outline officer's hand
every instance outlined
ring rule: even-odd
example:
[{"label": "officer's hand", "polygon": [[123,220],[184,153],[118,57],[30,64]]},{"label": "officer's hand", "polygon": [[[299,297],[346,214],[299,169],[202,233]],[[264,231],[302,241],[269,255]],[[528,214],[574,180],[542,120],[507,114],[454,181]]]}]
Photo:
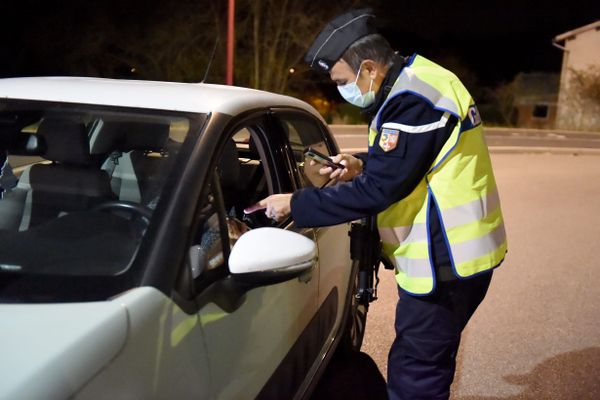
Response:
[{"label": "officer's hand", "polygon": [[[329,179],[336,179],[344,181],[348,181],[352,179],[356,176],[362,174],[363,165],[362,160],[348,154],[340,154],[330,157],[333,162],[341,164],[346,167],[343,169],[328,167],[324,167],[320,168],[319,173],[321,175],[329,175]],[[309,164],[314,165],[317,163],[312,159]]]},{"label": "officer's hand", "polygon": [[274,194],[245,209],[244,208],[244,213],[249,214],[260,210],[264,210],[267,217],[278,222],[284,220],[291,212],[291,206],[290,206],[292,194],[290,192],[285,194]]}]

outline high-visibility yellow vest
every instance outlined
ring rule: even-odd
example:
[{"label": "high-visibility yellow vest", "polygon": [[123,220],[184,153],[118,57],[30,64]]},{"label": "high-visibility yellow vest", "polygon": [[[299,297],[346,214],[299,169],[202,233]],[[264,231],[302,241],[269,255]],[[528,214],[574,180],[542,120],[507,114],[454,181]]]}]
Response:
[{"label": "high-visibility yellow vest", "polygon": [[[500,203],[489,154],[484,138],[479,114],[472,98],[464,86],[454,74],[423,57],[417,55],[401,72],[389,94],[386,101],[399,94],[409,92],[423,97],[437,109],[445,111],[444,116],[438,123],[414,127],[410,126],[394,127],[410,134],[432,130],[444,126],[450,114],[456,116],[459,121],[428,172],[411,194],[395,203],[379,214],[377,220],[385,254],[395,263],[397,284],[408,292],[419,295],[431,294],[435,286],[435,274],[430,251],[430,238],[428,212],[430,202],[434,201],[437,206],[444,236],[448,245],[453,270],[458,277],[463,278],[494,268],[501,263],[507,250],[507,243]],[[373,147],[381,111],[385,106],[385,102],[369,128],[369,147]],[[382,129],[395,124],[383,124]]]}]

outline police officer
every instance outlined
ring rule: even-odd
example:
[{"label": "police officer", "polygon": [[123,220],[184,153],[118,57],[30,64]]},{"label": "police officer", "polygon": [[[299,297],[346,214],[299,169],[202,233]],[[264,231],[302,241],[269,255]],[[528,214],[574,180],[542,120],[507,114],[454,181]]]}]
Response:
[{"label": "police officer", "polygon": [[372,28],[373,13],[367,9],[348,12],[332,20],[318,36],[307,53],[306,60],[312,68],[328,74],[337,85],[340,93],[347,101],[363,109],[369,118],[368,153],[364,155],[341,154],[331,158],[345,166],[343,170],[322,167],[320,172],[343,182],[323,189],[305,188],[294,193],[273,195],[257,203],[254,209],[264,209],[269,218],[282,219],[291,213],[297,227],[311,227],[337,224],[376,214],[384,252],[394,263],[399,292],[395,321],[396,337],[389,352],[388,373],[388,392],[391,399],[447,399],[455,370],[455,360],[463,328],[486,294],[494,269],[503,261],[507,247],[504,225],[495,181],[478,111],[468,91],[454,74],[420,55],[403,57],[394,52],[387,41]]}]

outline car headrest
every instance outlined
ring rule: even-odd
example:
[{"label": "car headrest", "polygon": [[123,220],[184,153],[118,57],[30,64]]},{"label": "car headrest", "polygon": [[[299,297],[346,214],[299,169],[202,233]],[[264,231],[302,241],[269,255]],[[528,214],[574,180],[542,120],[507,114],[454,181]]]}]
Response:
[{"label": "car headrest", "polygon": [[170,125],[161,123],[124,121],[112,122],[105,122],[93,146],[93,154],[99,154],[106,153],[115,150],[126,152],[135,150],[152,151],[160,152],[164,148],[169,137]]},{"label": "car headrest", "polygon": [[240,167],[237,148],[235,142],[230,138],[226,143],[218,165],[218,171],[221,185],[224,190],[233,189],[237,189],[240,173]]},{"label": "car headrest", "polygon": [[169,137],[170,125],[166,124],[162,124],[141,122],[128,122],[122,125],[125,133],[122,144],[123,151],[137,150],[160,151],[164,148],[167,138]]},{"label": "car headrest", "polygon": [[87,132],[85,124],[81,121],[71,119],[50,117],[42,120],[38,129],[37,134],[44,139],[46,146],[46,151],[41,156],[46,159],[68,165],[85,166],[89,166],[91,162]]}]

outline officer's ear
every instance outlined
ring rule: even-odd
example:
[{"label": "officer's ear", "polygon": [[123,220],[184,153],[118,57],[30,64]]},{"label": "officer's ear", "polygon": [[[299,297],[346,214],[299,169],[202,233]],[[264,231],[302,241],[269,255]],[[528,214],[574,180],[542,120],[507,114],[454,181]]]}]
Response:
[{"label": "officer's ear", "polygon": [[378,63],[373,60],[369,59],[366,59],[362,61],[361,70],[361,74],[365,75],[370,79],[371,79],[375,80],[379,73],[381,72]]}]

